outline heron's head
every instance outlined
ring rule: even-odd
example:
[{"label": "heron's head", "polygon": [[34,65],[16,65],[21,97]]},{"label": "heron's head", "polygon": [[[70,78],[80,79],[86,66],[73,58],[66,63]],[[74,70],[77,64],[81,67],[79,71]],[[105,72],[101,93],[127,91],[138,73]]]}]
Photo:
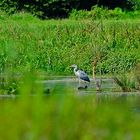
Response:
[{"label": "heron's head", "polygon": [[71,68],[77,68],[77,66],[78,65],[75,64],[71,65]]}]

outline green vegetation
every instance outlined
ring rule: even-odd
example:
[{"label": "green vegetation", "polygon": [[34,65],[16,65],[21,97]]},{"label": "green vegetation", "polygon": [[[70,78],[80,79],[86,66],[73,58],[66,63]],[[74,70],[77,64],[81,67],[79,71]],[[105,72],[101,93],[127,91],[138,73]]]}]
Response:
[{"label": "green vegetation", "polygon": [[[49,20],[43,21],[36,18],[29,14],[23,12],[9,16],[0,11],[0,94],[5,94],[7,95],[0,95],[0,118],[1,122],[0,129],[0,140],[7,140],[11,139],[16,140],[43,140],[47,139],[86,140],[99,140],[104,139],[108,140],[121,139],[140,139],[139,130],[140,115],[139,112],[139,100],[135,95],[130,97],[125,95],[115,97],[100,93],[90,95],[90,96],[78,94],[77,89],[72,89],[56,86],[52,89],[44,89],[44,85],[40,81],[46,79],[46,75],[69,75],[73,73],[69,66],[74,63],[86,70],[91,75],[94,66],[94,73],[101,74],[112,74],[116,76],[116,80],[123,91],[130,91],[133,89],[139,90],[140,84],[139,59],[140,61],[140,38],[140,20],[136,18],[132,19],[125,18],[125,20],[122,19],[124,15],[120,18],[104,18],[104,14],[102,18],[94,18],[91,15],[89,19],[83,18],[78,20],[80,14],[74,10],[69,19],[57,20]],[[119,79],[116,75],[129,72],[133,70],[134,79],[126,75],[120,78]],[[82,12],[88,14],[87,10]],[[79,14],[78,18],[74,13]],[[101,8],[101,16],[103,12]],[[99,10],[98,8],[93,10]]]},{"label": "green vegetation", "polygon": [[[43,18],[41,19],[52,18],[61,18],[68,17],[68,16],[71,12],[73,9],[80,10],[91,10],[92,7],[96,5],[98,5],[98,7],[106,7],[110,9],[113,9],[117,7],[121,8],[124,11],[129,11],[140,10],[140,1],[138,0],[98,0],[58,0],[34,0],[30,1],[20,0],[1,0],[0,3],[0,10],[2,10],[8,13],[9,14],[11,14],[23,11],[29,12],[38,17]],[[114,13],[110,12],[110,14],[114,16]]]},{"label": "green vegetation", "polygon": [[114,74],[113,78],[116,84],[120,87],[123,92],[129,92],[136,91],[140,90],[140,73],[139,68],[140,70],[140,64],[137,64],[134,70],[129,73],[125,73],[118,75],[120,76],[115,76]]},{"label": "green vegetation", "polygon": [[113,78],[114,80],[117,84],[118,85],[120,86],[122,91],[125,92],[130,92],[135,91],[139,89],[138,85],[137,87],[136,79],[134,79],[134,77],[127,74],[123,74],[119,77],[118,75],[118,77],[114,76]]},{"label": "green vegetation", "polygon": [[77,95],[74,91],[70,91],[65,88],[61,90],[58,88],[51,93],[51,95],[45,96],[42,95],[42,87],[32,82],[34,81],[29,75],[23,80],[24,84],[21,84],[20,92],[21,96],[11,96],[11,99],[0,99],[0,118],[1,122],[0,129],[0,139],[5,140],[13,139],[16,140],[20,140],[24,139],[28,140],[49,139],[60,139],[75,140],[79,139],[86,140],[117,139],[139,139],[139,127],[140,129],[139,123],[140,119],[139,108],[139,100],[135,96],[125,97],[127,96],[120,97],[122,96],[114,97],[105,95],[95,94],[91,96]]},{"label": "green vegetation", "polygon": [[56,87],[52,90],[50,94],[44,95],[43,85],[34,82],[40,78],[30,73],[25,73],[21,83],[19,83],[19,95],[17,96],[11,95],[11,97],[1,97],[0,104],[0,117],[1,121],[0,130],[0,139],[4,140],[8,140],[12,137],[15,140],[24,139],[28,140],[45,139],[75,139],[75,140],[79,139],[90,140],[94,139],[98,140],[103,139],[119,139],[126,138],[139,139],[139,123],[140,119],[139,108],[139,98],[136,96],[128,96],[123,95],[122,97],[117,95],[116,97],[109,95],[103,95],[99,93],[88,96],[86,95],[78,94],[76,89],[70,90],[64,87]]},{"label": "green vegetation", "polygon": [[2,71],[10,66],[15,69],[22,69],[34,71],[39,70],[49,72],[47,73],[71,74],[71,70],[69,66],[74,63],[78,64],[81,67],[88,71],[88,73],[92,73],[92,62],[96,56],[96,55],[100,56],[97,68],[97,72],[101,69],[102,73],[119,73],[125,71],[131,70],[136,65],[140,58],[139,51],[140,50],[139,45],[140,41],[139,40],[140,33],[139,30],[140,26],[139,24],[139,20],[100,20],[96,21],[86,20],[55,20],[41,21],[27,14],[22,13],[7,17],[3,17],[1,14],[0,23],[1,34],[0,39],[1,52],[0,55],[1,59],[0,65]]},{"label": "green vegetation", "polygon": [[93,6],[90,11],[84,10],[72,10],[72,12],[70,14],[70,18],[73,19],[87,19],[96,20],[103,19],[101,20],[106,19],[117,19],[115,20],[120,19],[133,19],[138,18],[136,19],[140,18],[140,12],[139,10],[131,11],[124,11],[120,8],[118,8],[118,7],[112,10],[112,9],[105,8],[101,7],[99,7],[96,5],[97,6]]},{"label": "green vegetation", "polygon": [[[0,44],[1,48],[0,53],[0,69],[1,77],[5,77],[5,75],[9,75],[10,78],[7,77],[8,80],[1,79],[1,81],[9,81],[10,86],[12,81],[16,81],[12,75],[19,74],[29,71],[29,72],[40,73],[44,72],[48,74],[63,75],[71,75],[72,71],[69,66],[74,63],[88,72],[88,74],[92,74],[93,64],[96,59],[96,73],[107,74],[119,74],[124,72],[133,70],[140,59],[140,53],[139,55],[140,48],[139,46],[140,42],[139,38],[140,34],[139,30],[140,26],[138,19],[132,20],[127,19],[127,20],[69,20],[71,19],[63,20],[52,20],[42,21],[26,13],[15,14],[11,16],[5,16],[5,14],[1,12],[0,21],[0,30],[1,28]],[[9,92],[9,84],[2,85],[2,87],[7,87]],[[16,89],[15,82],[12,84],[12,88]]]}]

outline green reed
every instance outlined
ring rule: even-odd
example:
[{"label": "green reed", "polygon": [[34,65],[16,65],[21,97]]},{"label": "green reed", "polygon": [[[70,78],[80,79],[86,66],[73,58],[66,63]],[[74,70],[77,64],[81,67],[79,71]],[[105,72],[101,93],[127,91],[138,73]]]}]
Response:
[{"label": "green reed", "polygon": [[[100,61],[97,65],[102,67],[103,73],[111,73],[114,66],[115,72],[128,70],[133,68],[139,58],[139,54],[137,53],[139,49],[139,20],[132,21],[126,20],[107,20],[99,21],[81,20],[77,21],[71,20],[55,20],[41,21],[35,18],[30,18],[26,15],[15,15],[0,21],[1,34],[0,39],[0,45],[3,49],[1,51],[1,57],[5,62],[0,63],[8,63],[8,61],[17,68],[17,67],[22,69],[22,67],[30,68],[33,70],[40,69],[38,70],[46,71],[52,73],[67,74],[71,74],[71,70],[69,69],[69,65],[75,63],[87,70],[90,73],[92,73],[92,62],[96,55],[96,54],[100,54]],[[97,72],[99,71],[99,67],[97,67]]]}]

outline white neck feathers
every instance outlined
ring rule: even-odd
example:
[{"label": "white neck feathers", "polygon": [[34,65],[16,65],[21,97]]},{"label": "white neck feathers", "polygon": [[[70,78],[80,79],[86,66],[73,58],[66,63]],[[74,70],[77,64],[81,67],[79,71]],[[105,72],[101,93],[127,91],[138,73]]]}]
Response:
[{"label": "white neck feathers", "polygon": [[77,67],[74,67],[74,73],[78,72],[77,71]]}]

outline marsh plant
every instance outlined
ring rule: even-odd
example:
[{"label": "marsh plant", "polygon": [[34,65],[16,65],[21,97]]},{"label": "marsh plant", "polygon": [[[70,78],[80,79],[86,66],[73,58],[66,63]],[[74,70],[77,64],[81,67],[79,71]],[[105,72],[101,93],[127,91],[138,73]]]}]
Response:
[{"label": "marsh plant", "polygon": [[123,92],[138,91],[140,90],[140,73],[139,68],[140,70],[140,64],[137,64],[134,70],[129,73],[124,73],[118,76],[113,76],[113,78],[116,84],[120,87]]},{"label": "marsh plant", "polygon": [[114,82],[120,87],[123,92],[128,92],[135,91],[137,88],[135,79],[130,76],[127,75],[127,74],[123,74],[120,76],[113,76]]},{"label": "marsh plant", "polygon": [[137,82],[139,91],[140,89],[140,63],[138,63],[135,68],[134,71],[135,78]]}]

